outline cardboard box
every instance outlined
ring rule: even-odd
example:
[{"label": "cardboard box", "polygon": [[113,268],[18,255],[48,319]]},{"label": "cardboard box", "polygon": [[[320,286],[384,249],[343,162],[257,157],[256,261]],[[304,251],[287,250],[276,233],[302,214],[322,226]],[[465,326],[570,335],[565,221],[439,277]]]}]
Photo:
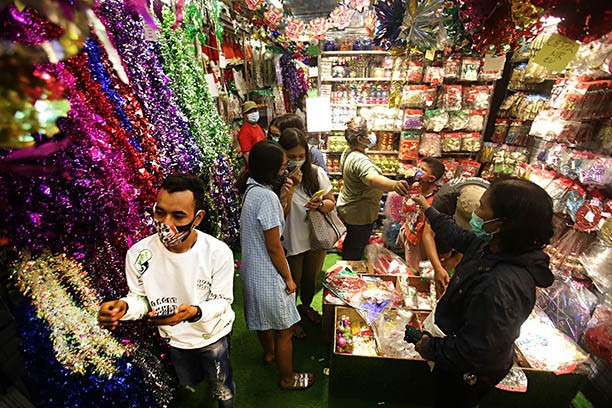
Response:
[{"label": "cardboard box", "polygon": [[[333,294],[330,290],[324,287],[323,289],[322,314],[322,323],[321,330],[323,344],[329,344],[332,337],[335,324],[335,308],[339,306],[344,306],[349,307],[346,303]],[[399,289],[398,286],[398,279],[396,275],[383,275],[363,274],[364,278],[370,276],[380,278],[384,281],[388,281],[393,282],[394,286]],[[338,303],[332,303],[327,301],[328,295],[338,301]],[[331,271],[334,268],[330,268]]]}]

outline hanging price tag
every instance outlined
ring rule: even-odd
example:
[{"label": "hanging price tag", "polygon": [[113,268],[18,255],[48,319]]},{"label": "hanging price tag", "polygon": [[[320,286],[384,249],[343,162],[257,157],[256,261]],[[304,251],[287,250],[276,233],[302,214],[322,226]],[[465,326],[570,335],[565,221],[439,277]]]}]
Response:
[{"label": "hanging price tag", "polygon": [[548,40],[543,45],[540,51],[535,55],[534,60],[536,63],[554,72],[559,72],[563,71],[574,57],[579,48],[579,44],[568,38],[558,34],[552,34]]},{"label": "hanging price tag", "polygon": [[428,60],[433,61],[435,57],[435,50],[431,49],[430,49],[426,51],[425,58]]},{"label": "hanging price tag", "polygon": [[158,39],[158,31],[147,24],[145,24],[144,29],[144,37],[145,41],[157,41]]}]

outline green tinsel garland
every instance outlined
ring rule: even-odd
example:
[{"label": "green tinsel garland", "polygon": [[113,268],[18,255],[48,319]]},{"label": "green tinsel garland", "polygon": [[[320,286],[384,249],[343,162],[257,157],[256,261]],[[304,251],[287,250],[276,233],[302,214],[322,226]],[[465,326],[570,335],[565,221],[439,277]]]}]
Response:
[{"label": "green tinsel garland", "polygon": [[203,155],[204,168],[212,166],[217,155],[221,154],[230,158],[230,162],[234,162],[233,142],[226,125],[218,113],[215,105],[208,91],[203,70],[196,58],[193,43],[189,42],[184,25],[172,30],[175,19],[174,13],[167,7],[163,11],[163,21],[159,41],[164,62],[164,70],[171,80],[170,86],[176,97],[181,110],[186,116],[193,135]]}]

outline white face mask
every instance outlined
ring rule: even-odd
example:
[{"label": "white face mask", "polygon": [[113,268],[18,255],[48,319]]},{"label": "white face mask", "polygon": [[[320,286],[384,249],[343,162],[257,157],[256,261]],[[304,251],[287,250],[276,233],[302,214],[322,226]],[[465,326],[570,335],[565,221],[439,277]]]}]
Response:
[{"label": "white face mask", "polygon": [[295,169],[296,168],[301,168],[305,162],[305,160],[296,161],[292,160],[288,160],[287,164],[287,168]]},{"label": "white face mask", "polygon": [[260,117],[259,112],[256,111],[256,112],[249,113],[247,116],[247,120],[253,123],[257,123],[258,122]]},{"label": "white face mask", "polygon": [[371,148],[375,146],[377,141],[377,137],[375,133],[370,133],[368,136],[368,148]]}]

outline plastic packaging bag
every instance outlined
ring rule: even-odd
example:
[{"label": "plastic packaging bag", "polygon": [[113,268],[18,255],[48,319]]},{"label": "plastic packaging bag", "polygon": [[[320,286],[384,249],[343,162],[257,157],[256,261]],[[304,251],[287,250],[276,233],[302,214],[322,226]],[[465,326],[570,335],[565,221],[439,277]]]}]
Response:
[{"label": "plastic packaging bag", "polygon": [[365,253],[366,258],[372,266],[375,274],[384,275],[394,275],[403,274],[415,276],[414,272],[409,268],[401,257],[380,244],[371,244],[366,246]]},{"label": "plastic packaging bag", "polygon": [[404,339],[406,325],[410,325],[415,315],[412,312],[400,309],[386,309],[372,325],[380,353],[385,357],[409,359],[422,359],[415,349],[414,344],[408,343]]},{"label": "plastic packaging bag", "polygon": [[584,342],[592,353],[612,365],[612,308],[603,304],[597,307],[591,319],[588,323],[584,336]]}]

